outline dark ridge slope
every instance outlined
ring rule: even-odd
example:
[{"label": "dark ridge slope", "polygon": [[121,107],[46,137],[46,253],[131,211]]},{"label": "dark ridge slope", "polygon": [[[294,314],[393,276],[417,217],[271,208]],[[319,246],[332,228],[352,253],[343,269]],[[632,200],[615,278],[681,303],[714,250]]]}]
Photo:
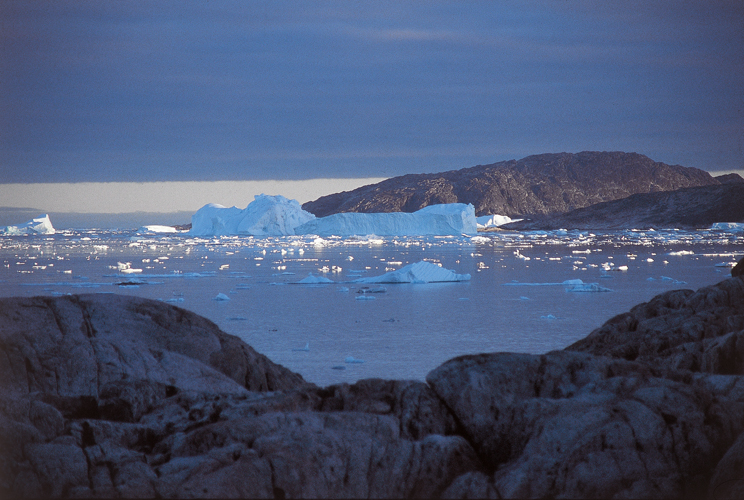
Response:
[{"label": "dark ridge slope", "polygon": [[432,174],[413,174],[391,178],[376,184],[364,186],[352,191],[332,194],[304,204],[304,209],[320,217],[342,212],[412,212],[433,204],[448,203],[473,203],[477,215],[498,214],[512,216],[561,213],[603,202],[624,198],[633,194],[675,190],[682,188],[720,183],[708,173],[698,169],[655,162],[642,154],[618,152],[581,152],[534,155],[521,159]]},{"label": "dark ridge slope", "polygon": [[589,229],[706,228],[717,222],[744,222],[744,183],[727,183],[718,185],[703,186],[680,189],[675,191],[635,194],[623,199],[597,204],[565,213],[529,221],[522,221],[505,225],[504,229],[527,230],[578,229]]}]

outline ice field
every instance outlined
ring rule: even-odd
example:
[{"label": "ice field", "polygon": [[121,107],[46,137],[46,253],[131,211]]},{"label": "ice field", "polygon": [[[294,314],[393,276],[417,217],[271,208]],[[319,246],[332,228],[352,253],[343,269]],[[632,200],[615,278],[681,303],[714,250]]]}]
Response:
[{"label": "ice field", "polygon": [[[579,231],[482,233],[476,236],[379,237],[247,236],[196,237],[181,233],[145,233],[133,231],[57,231],[55,235],[0,236],[0,295],[57,295],[71,293],[113,293],[135,295],[166,301],[210,318],[225,331],[238,336],[276,362],[302,374],[307,380],[323,385],[374,377],[420,380],[443,361],[462,354],[497,351],[540,353],[562,348],[583,337],[606,320],[666,290],[707,286],[730,276],[730,266],[744,254],[744,234],[738,226],[716,230],[694,231],[626,231],[606,233]],[[422,271],[435,269],[420,262],[441,265],[442,275],[459,276],[460,281],[429,283],[380,283],[375,278],[414,264]]]}]

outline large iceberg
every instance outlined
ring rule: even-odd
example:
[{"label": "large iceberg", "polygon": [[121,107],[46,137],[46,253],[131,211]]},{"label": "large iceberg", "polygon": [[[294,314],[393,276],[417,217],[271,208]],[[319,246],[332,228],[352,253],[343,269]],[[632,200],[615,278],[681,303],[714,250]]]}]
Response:
[{"label": "large iceberg", "polygon": [[216,204],[208,204],[197,211],[192,217],[192,227],[188,234],[199,236],[237,235],[270,236],[294,235],[297,227],[316,218],[314,215],[302,209],[298,201],[288,199],[280,195],[273,196],[262,194],[255,196],[254,200],[243,210],[233,207],[229,208]]},{"label": "large iceberg", "polygon": [[361,278],[353,281],[356,283],[419,283],[450,282],[467,281],[471,279],[471,274],[457,274],[451,270],[445,269],[435,264],[425,261],[421,261],[416,263],[405,266],[400,269],[386,273],[380,276]]},{"label": "large iceberg", "polygon": [[464,204],[459,203],[431,205],[412,213],[397,212],[389,213],[338,213],[326,217],[313,219],[296,228],[296,234],[312,234],[320,236],[347,236],[362,235],[395,236],[452,235],[477,235],[477,227],[474,208],[472,204]]},{"label": "large iceberg", "polygon": [[23,224],[0,227],[0,234],[9,235],[41,234],[48,235],[56,233],[47,213],[31,220]]}]

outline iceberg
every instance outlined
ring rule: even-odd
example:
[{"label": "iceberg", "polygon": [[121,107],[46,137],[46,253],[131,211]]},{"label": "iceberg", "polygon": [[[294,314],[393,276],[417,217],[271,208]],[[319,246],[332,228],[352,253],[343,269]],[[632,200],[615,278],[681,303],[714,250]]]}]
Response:
[{"label": "iceberg", "polygon": [[294,235],[297,227],[316,218],[314,215],[303,210],[298,201],[288,199],[280,195],[273,196],[260,194],[243,210],[233,207],[227,208],[218,204],[208,204],[198,210],[192,217],[192,227],[188,234],[195,236],[246,235],[259,236],[271,236]]},{"label": "iceberg", "polygon": [[733,232],[744,232],[744,222],[738,223],[729,222],[727,223],[714,223],[710,228],[710,230],[715,230]]},{"label": "iceberg", "polygon": [[140,227],[137,231],[136,230],[137,234],[160,233],[175,233],[180,232],[178,229],[172,226],[158,225],[148,225]]},{"label": "iceberg", "polygon": [[477,226],[478,229],[485,229],[491,227],[498,227],[509,223],[522,221],[524,219],[511,219],[510,217],[502,215],[484,215],[476,218]]},{"label": "iceberg", "polygon": [[25,223],[17,225],[12,225],[4,227],[0,227],[0,234],[5,235],[26,235],[39,234],[48,235],[55,234],[56,232],[49,218],[48,214],[44,214]]},{"label": "iceberg", "polygon": [[303,279],[298,282],[298,284],[329,284],[334,283],[334,281],[322,276],[316,276],[311,273]]},{"label": "iceberg", "polygon": [[350,236],[369,235],[386,236],[465,235],[477,235],[477,226],[473,204],[465,203],[431,205],[412,213],[399,212],[387,213],[339,213],[321,218],[315,218],[303,224],[295,229],[296,234],[324,236]]},{"label": "iceberg", "polygon": [[379,276],[356,279],[353,283],[417,283],[452,282],[467,281],[471,279],[471,274],[457,274],[450,270],[442,268],[435,264],[425,261],[421,261],[416,263],[405,266],[398,270],[389,272]]}]

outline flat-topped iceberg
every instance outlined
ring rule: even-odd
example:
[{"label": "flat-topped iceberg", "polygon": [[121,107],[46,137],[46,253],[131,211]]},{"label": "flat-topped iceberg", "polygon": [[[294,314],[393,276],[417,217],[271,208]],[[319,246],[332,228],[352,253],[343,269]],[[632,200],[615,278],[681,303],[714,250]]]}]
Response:
[{"label": "flat-topped iceberg", "polygon": [[9,235],[42,234],[47,235],[55,234],[55,230],[49,218],[48,214],[44,214],[25,223],[17,225],[12,225],[4,227],[0,227],[0,234]]},{"label": "flat-topped iceberg", "polygon": [[477,235],[477,227],[474,208],[472,204],[447,204],[431,205],[413,213],[396,212],[390,213],[338,213],[326,217],[313,219],[296,228],[296,234],[312,234],[320,236],[343,236],[366,235],[389,236],[459,235]]},{"label": "flat-topped iceberg", "polygon": [[228,208],[217,204],[208,204],[197,211],[192,217],[192,227],[188,234],[199,236],[239,235],[269,236],[294,235],[297,227],[316,218],[314,215],[302,209],[298,201],[288,199],[280,195],[273,196],[262,194],[255,196],[254,200],[243,210],[233,207]]},{"label": "flat-topped iceberg", "polygon": [[425,261],[421,261],[416,263],[407,265],[398,270],[389,272],[380,276],[361,278],[353,281],[356,283],[422,283],[467,281],[471,279],[471,274],[457,274],[451,270],[445,269],[435,264]]}]

